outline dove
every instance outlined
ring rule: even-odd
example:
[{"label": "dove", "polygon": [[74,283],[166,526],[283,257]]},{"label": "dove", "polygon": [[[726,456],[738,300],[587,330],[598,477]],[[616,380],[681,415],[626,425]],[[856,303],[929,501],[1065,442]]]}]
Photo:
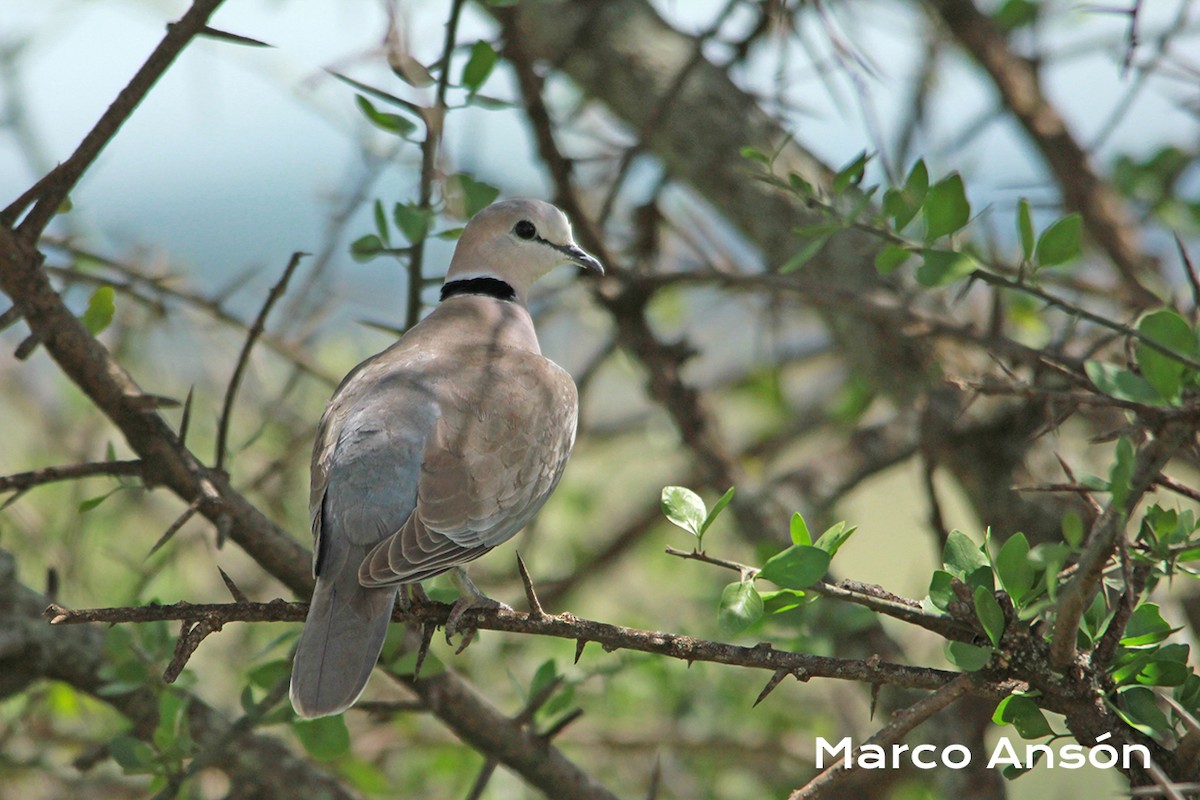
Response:
[{"label": "dove", "polygon": [[341,713],[359,699],[380,654],[399,589],[454,569],[462,596],[450,617],[455,621],[472,605],[500,605],[480,594],[461,567],[510,539],[533,519],[558,484],[575,441],[578,410],[577,389],[569,374],[542,354],[527,304],[530,285],[556,267],[571,264],[603,274],[600,262],[575,244],[568,218],[552,204],[530,199],[512,199],[492,204],[475,215],[462,231],[446,274],[439,304],[394,344],[355,367],[336,389],[321,418],[312,455],[310,501],[315,588],[293,663],[289,698],[299,717],[310,718]]}]

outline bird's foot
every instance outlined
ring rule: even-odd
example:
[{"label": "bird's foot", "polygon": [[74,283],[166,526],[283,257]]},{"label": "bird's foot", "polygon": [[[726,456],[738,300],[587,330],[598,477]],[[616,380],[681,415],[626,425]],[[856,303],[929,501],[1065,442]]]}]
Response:
[{"label": "bird's foot", "polygon": [[[461,568],[455,568],[450,577],[460,592],[460,597],[454,604],[444,626],[447,643],[451,643],[451,637],[459,632],[463,615],[472,608],[493,608],[511,611],[512,607],[484,595],[473,583]],[[461,653],[472,641],[477,631],[470,627],[462,630],[463,639],[456,653]]]}]

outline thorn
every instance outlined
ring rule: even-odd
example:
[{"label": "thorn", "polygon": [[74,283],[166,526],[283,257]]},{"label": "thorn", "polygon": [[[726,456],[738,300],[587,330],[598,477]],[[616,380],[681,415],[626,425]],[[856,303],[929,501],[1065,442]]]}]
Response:
[{"label": "thorn", "polygon": [[152,556],[171,539],[196,512],[200,502],[197,500],[191,503],[180,516],[176,518],[150,549],[144,559],[148,559]]},{"label": "thorn", "polygon": [[871,686],[871,698],[869,719],[874,720],[876,709],[881,687],[881,684],[877,683],[873,683]]},{"label": "thorn", "polygon": [[784,668],[779,668],[773,674],[752,705],[753,708],[758,706],[782,681],[786,677],[791,674],[791,670]]},{"label": "thorn", "polygon": [[540,619],[547,616],[542,607],[536,595],[530,575],[524,562],[519,552],[516,555],[520,574],[524,587],[531,614],[535,619]]},{"label": "thorn", "polygon": [[250,602],[248,598],[233,581],[224,570],[218,567],[219,573],[226,587],[229,591],[235,601],[239,603],[246,603]]},{"label": "thorn", "polygon": [[421,668],[429,649],[433,635],[436,629],[436,625],[431,623],[425,623],[422,627],[422,639],[418,650],[413,672],[413,681],[415,682],[419,679]]},{"label": "thorn", "polygon": [[539,737],[544,741],[548,742],[561,733],[565,728],[583,715],[585,711],[581,708],[575,708],[552,726]]},{"label": "thorn", "polygon": [[189,429],[194,392],[194,385],[189,388],[188,394],[185,399],[178,434],[178,438],[180,446],[186,446],[186,441]]},{"label": "thorn", "polygon": [[55,601],[57,597],[59,585],[59,575],[57,569],[52,566],[47,569],[46,580],[46,585],[45,596],[51,601]]},{"label": "thorn", "polygon": [[213,28],[209,26],[204,26],[199,30],[199,35],[210,38],[227,41],[232,43],[255,47],[274,47],[265,42],[245,36],[228,32]]},{"label": "thorn", "polygon": [[578,664],[585,647],[589,640],[583,638],[576,640],[576,645],[574,659],[574,663]]}]

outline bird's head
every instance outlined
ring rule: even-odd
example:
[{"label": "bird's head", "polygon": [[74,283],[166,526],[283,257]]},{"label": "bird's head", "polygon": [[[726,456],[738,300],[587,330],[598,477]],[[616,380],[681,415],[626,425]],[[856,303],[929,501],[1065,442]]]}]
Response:
[{"label": "bird's head", "polygon": [[511,285],[520,302],[525,303],[530,285],[557,266],[572,264],[603,274],[603,267],[597,259],[579,247],[574,241],[570,224],[564,213],[551,204],[535,199],[511,199],[492,204],[475,215],[462,232],[446,276],[446,283],[477,278],[494,278]]}]

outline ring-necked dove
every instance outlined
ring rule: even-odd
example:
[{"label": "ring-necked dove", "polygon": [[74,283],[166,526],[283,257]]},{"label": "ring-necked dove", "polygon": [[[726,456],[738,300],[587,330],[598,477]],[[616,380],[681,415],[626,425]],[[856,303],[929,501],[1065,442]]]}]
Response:
[{"label": "ring-necked dove", "polygon": [[443,285],[440,304],[392,346],[354,368],[337,388],[321,419],[312,457],[310,504],[316,586],[294,660],[290,696],[297,714],[309,718],[339,713],[356,702],[382,649],[398,587],[438,575],[475,559],[514,536],[535,516],[556,486],[574,442],[577,418],[577,388],[567,372],[542,355],[526,303],[530,285],[557,265],[573,264],[603,272],[600,263],[574,243],[568,219],[555,206],[536,200],[516,199],[495,203],[474,216],[461,234]]}]

